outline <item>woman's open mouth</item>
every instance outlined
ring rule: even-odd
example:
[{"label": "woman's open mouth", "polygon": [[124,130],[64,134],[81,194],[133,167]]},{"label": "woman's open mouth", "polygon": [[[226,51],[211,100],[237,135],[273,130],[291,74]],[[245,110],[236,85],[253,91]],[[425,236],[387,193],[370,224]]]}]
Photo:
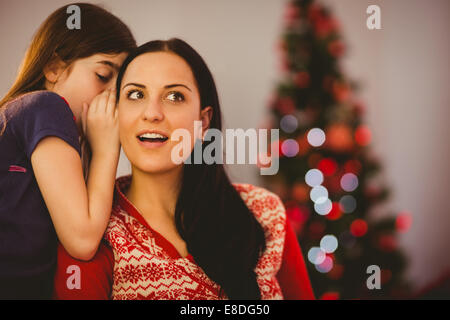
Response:
[{"label": "woman's open mouth", "polygon": [[137,137],[140,145],[144,146],[143,147],[152,149],[153,148],[157,148],[164,145],[167,142],[168,138],[167,136],[157,133],[145,133],[138,136]]}]

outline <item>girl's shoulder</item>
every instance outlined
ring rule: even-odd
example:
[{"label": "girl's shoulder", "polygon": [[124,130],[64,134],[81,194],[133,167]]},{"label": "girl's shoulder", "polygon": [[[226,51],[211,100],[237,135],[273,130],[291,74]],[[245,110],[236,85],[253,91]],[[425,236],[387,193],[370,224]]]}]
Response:
[{"label": "girl's shoulder", "polygon": [[258,221],[266,228],[275,228],[284,227],[286,219],[286,211],[282,201],[278,195],[265,188],[247,183],[231,183],[234,187],[248,207],[254,214]]},{"label": "girl's shoulder", "polygon": [[41,108],[46,106],[50,108],[54,106],[64,105],[69,106],[66,100],[55,92],[44,90],[40,90],[26,93],[19,96],[7,102],[8,108],[5,110],[10,110],[14,113],[22,111],[31,110],[32,107],[40,104]]},{"label": "girl's shoulder", "polygon": [[48,136],[54,136],[62,139],[75,148],[78,153],[81,154],[79,139],[79,133],[74,114],[64,98],[54,92],[48,91],[36,91],[24,94],[8,102],[5,108],[5,117],[1,116],[6,122],[6,128],[3,137],[4,141],[10,141],[15,140],[16,145],[20,146],[21,150],[26,152],[26,154],[30,159],[32,153],[39,142],[44,138]]}]

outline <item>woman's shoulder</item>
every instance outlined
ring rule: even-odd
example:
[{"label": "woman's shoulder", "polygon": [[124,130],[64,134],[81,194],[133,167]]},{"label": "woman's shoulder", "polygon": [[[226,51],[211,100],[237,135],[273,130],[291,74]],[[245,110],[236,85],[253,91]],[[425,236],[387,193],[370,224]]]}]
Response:
[{"label": "woman's shoulder", "polygon": [[247,183],[231,183],[249,208],[254,214],[258,221],[265,227],[284,227],[286,218],[286,211],[282,201],[276,193],[270,191],[266,188]]},{"label": "woman's shoulder", "polygon": [[236,190],[246,202],[254,200],[268,200],[274,204],[276,203],[282,205],[282,202],[279,196],[275,193],[263,187],[255,185],[248,183],[244,183],[234,182],[232,184]]}]

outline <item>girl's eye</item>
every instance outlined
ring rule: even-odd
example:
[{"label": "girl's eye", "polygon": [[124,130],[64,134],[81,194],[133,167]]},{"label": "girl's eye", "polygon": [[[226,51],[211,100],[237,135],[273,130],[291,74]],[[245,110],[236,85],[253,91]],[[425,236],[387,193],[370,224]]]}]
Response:
[{"label": "girl's eye", "polygon": [[101,75],[97,73],[96,74],[97,76],[100,80],[101,81],[105,83],[109,81],[110,80],[109,77],[106,77]]},{"label": "girl's eye", "polygon": [[138,90],[132,90],[127,93],[127,98],[131,100],[135,100],[142,99],[144,96],[142,92]]},{"label": "girl's eye", "polygon": [[179,92],[171,92],[166,96],[167,98],[167,99],[173,102],[181,102],[185,100],[185,98],[183,94]]}]

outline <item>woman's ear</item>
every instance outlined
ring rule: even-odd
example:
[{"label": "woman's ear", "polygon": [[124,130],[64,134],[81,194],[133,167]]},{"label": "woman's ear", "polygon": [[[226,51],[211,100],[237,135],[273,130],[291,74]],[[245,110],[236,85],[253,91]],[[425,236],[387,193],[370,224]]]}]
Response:
[{"label": "woman's ear", "polygon": [[44,68],[43,72],[46,79],[49,83],[55,84],[60,76],[64,71],[66,67],[66,64],[56,55],[54,55],[52,59]]},{"label": "woman's ear", "polygon": [[202,132],[205,133],[205,131],[209,128],[212,117],[213,110],[211,106],[207,106],[201,110],[201,115],[200,115],[202,123]]}]

